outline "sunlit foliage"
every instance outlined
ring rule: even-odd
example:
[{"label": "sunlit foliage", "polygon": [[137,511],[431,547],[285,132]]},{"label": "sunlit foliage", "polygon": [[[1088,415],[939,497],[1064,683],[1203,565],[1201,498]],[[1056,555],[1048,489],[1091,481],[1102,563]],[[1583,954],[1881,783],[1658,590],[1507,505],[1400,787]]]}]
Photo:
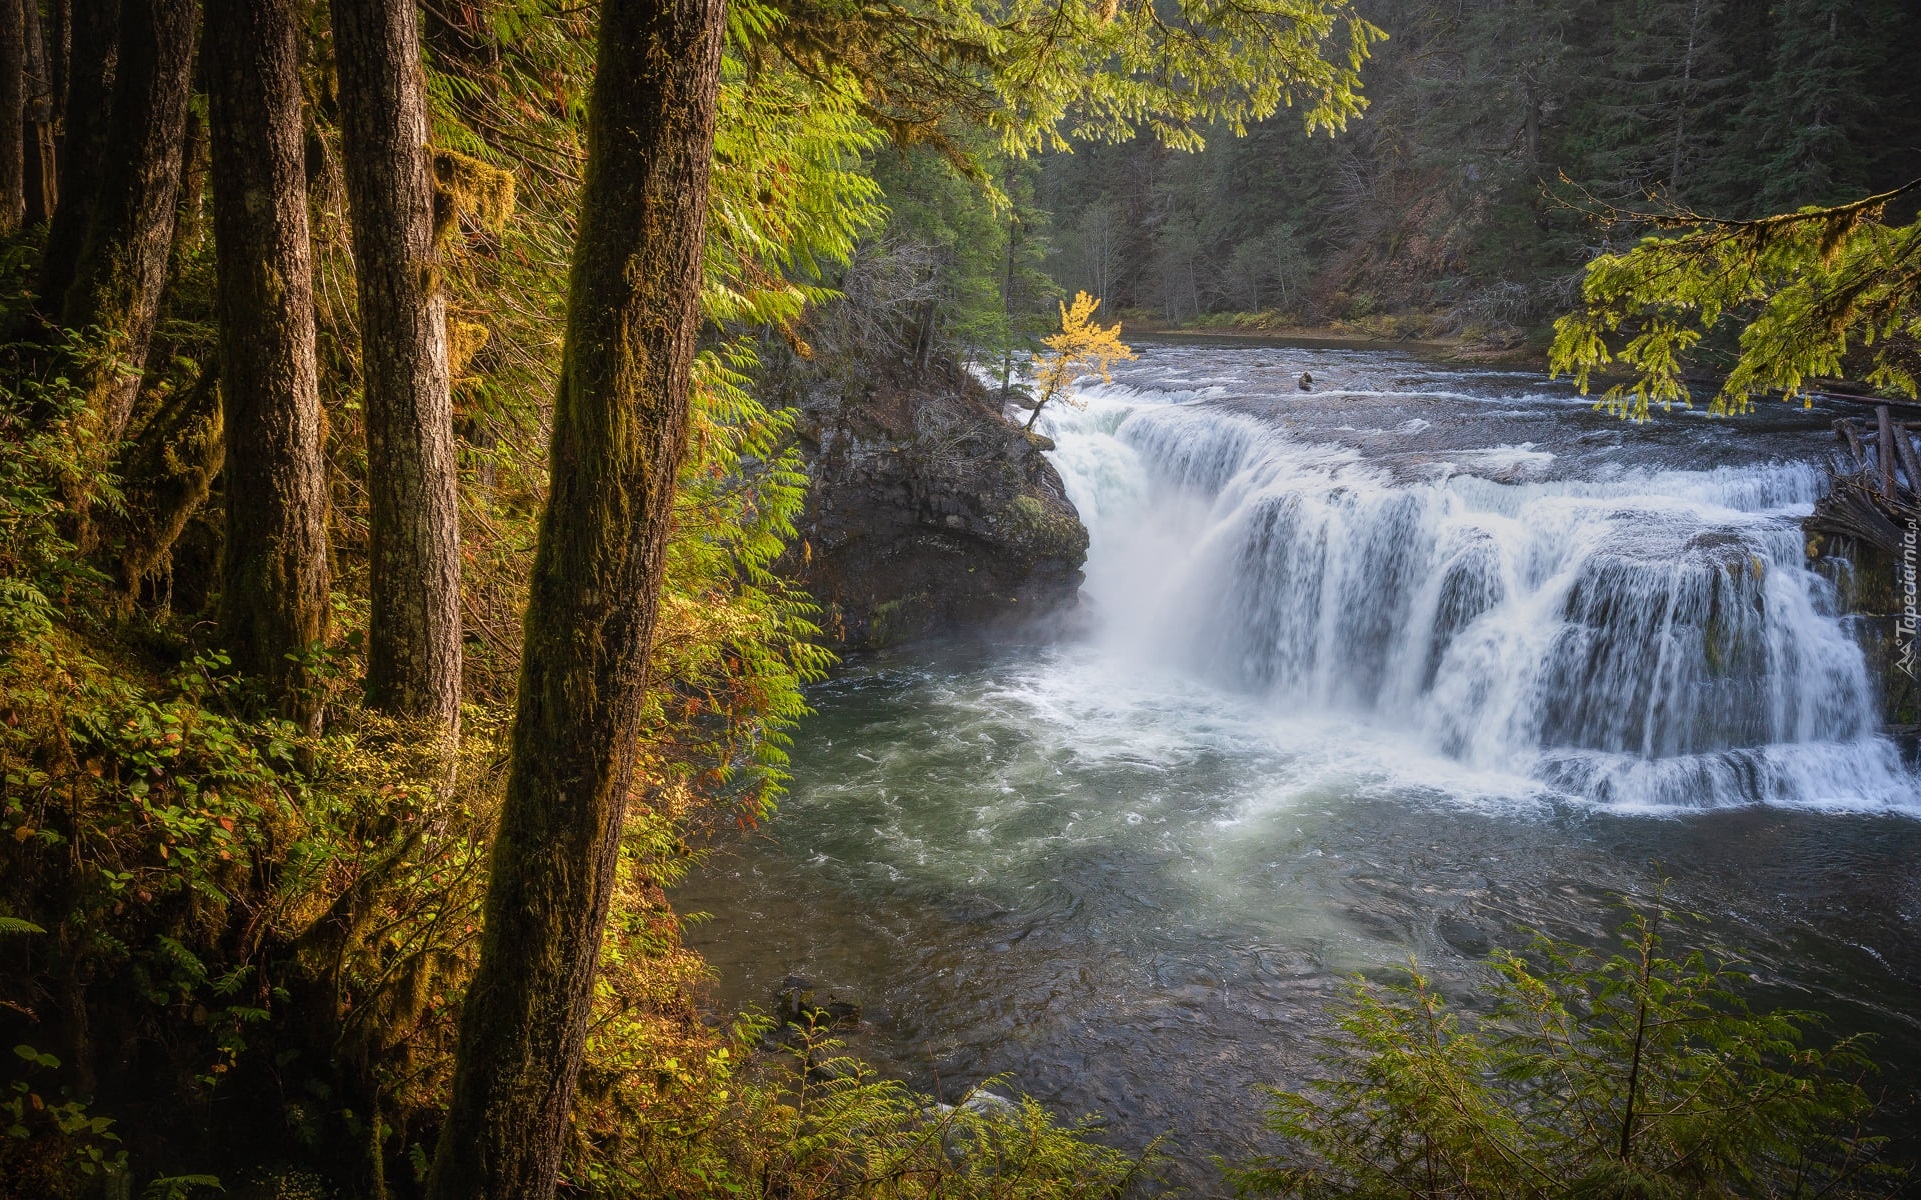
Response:
[{"label": "sunlit foliage", "polygon": [[928,142],[962,156],[952,134],[967,126],[990,128],[1009,152],[1068,146],[1068,138],[1119,140],[1145,133],[1176,149],[1196,149],[1214,123],[1235,134],[1286,106],[1299,110],[1308,129],[1338,130],[1361,112],[1360,69],[1372,44],[1384,36],[1345,0],[1183,0],[1158,4],[1148,0],[930,0],[868,5],[826,0],[782,0],[753,55],[757,63],[780,58],[817,80],[844,68],[860,83],[861,111],[899,143]]},{"label": "sunlit foliage", "polygon": [[[454,782],[408,727],[368,714],[356,701],[366,609],[366,469],[355,290],[325,7],[309,8],[304,50],[319,352],[332,499],[336,642],[311,656],[325,722],[311,732],[274,719],[254,683],[231,672],[195,613],[123,602],[72,538],[79,506],[113,511],[118,488],[79,422],[32,423],[23,414],[75,391],[65,380],[10,372],[0,415],[0,652],[6,723],[0,730],[0,935],[26,947],[0,1001],[20,1020],[66,1026],[70,1055],[29,1047],[0,1102],[46,1102],[1,1151],[66,1178],[117,1153],[76,1089],[109,1053],[87,1035],[89,1004],[155,1031],[153,1056],[115,1086],[167,1095],[171,1156],[222,1158],[204,1133],[242,1109],[284,1150],[373,1195],[424,1162],[445,1096],[456,1017],[472,969],[536,524],[543,505],[592,69],[594,8],[540,0],[428,6],[423,24],[434,147],[444,166],[435,283],[448,297],[459,443],[466,712]],[[1116,138],[1142,129],[1177,147],[1294,104],[1312,128],[1335,128],[1360,110],[1357,67],[1376,34],[1340,0],[1173,4],[840,6],[743,0],[730,6],[701,301],[707,324],[695,369],[691,449],[680,479],[617,898],[606,943],[568,1181],[593,1194],[1110,1196],[1138,1167],[1028,1103],[1012,1114],[945,1113],[838,1060],[825,1082],[817,1039],[794,1062],[754,1055],[751,1028],[712,1030],[695,1006],[706,968],[685,946],[664,890],[695,860],[702,826],[764,817],[784,780],[786,738],[806,709],[802,687],[829,667],[808,597],[774,573],[805,496],[790,416],[757,395],[758,355],[770,343],[807,356],[806,322],[886,215],[873,163],[888,142],[929,144],[977,180],[989,154],[1020,156],[1072,132]],[[161,321],[177,324],[181,379],[213,342],[207,316],[174,287]],[[192,1187],[145,1172],[136,1186]]]},{"label": "sunlit foliage", "polygon": [[1917,343],[1921,341],[1921,222],[1892,226],[1882,220],[1889,204],[1921,187],[1921,181],[1836,208],[1812,208],[1752,221],[1713,220],[1690,213],[1661,218],[1683,232],[1648,237],[1627,252],[1602,255],[1589,264],[1582,288],[1583,307],[1557,321],[1550,364],[1587,391],[1595,372],[1618,364],[1630,377],[1609,387],[1599,403],[1617,415],[1645,421],[1652,405],[1690,404],[1691,392],[1684,375],[1702,341],[1726,325],[1739,327],[1738,350],[1709,406],[1715,415],[1746,412],[1754,396],[1775,393],[1806,402],[1813,381],[1852,376],[1891,393],[1916,396]]},{"label": "sunlit foliage", "polygon": [[1034,390],[1034,407],[1027,426],[1031,429],[1046,404],[1059,398],[1074,404],[1070,389],[1075,381],[1088,373],[1098,375],[1104,383],[1112,382],[1111,367],[1114,362],[1134,360],[1137,355],[1119,339],[1121,322],[1105,328],[1093,319],[1101,301],[1083,291],[1076,294],[1071,304],[1060,303],[1061,331],[1042,339],[1046,351],[1034,356],[1031,367]]}]

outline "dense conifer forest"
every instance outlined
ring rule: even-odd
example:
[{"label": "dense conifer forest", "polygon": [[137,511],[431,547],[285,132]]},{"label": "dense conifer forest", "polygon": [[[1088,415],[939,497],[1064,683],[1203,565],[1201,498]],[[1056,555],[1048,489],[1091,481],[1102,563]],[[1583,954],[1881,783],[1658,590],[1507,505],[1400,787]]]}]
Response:
[{"label": "dense conifer forest", "polygon": [[1153,321],[1281,328],[1345,321],[1380,332],[1475,336],[1514,346],[1577,300],[1582,266],[1599,251],[1630,246],[1647,226],[1630,218],[1602,227],[1593,218],[1613,207],[1639,213],[1674,208],[1724,218],[1750,218],[1879,193],[1921,175],[1913,64],[1921,50],[1921,24],[1911,4],[1685,0],[1608,3],[1550,1],[1495,5],[1387,1],[1360,9],[1391,34],[1366,65],[1367,117],[1342,137],[1303,139],[1285,115],[1186,155],[1144,142],[1086,147],[1045,160],[1035,198],[1051,219],[1047,271],[1067,288],[1084,287]]}]

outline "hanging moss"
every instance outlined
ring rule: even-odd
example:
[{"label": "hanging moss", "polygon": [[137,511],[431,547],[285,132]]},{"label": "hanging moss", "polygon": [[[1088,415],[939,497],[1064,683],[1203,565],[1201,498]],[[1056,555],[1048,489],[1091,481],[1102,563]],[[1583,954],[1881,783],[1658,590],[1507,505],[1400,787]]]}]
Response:
[{"label": "hanging moss", "polygon": [[121,467],[125,514],[121,558],[121,583],[129,598],[137,597],[147,583],[163,583],[171,573],[171,550],[189,521],[208,498],[224,464],[224,428],[215,369],[209,367],[191,387],[162,405],[141,429]]},{"label": "hanging moss", "polygon": [[484,325],[451,317],[448,321],[448,350],[449,370],[456,383],[467,382],[463,377],[467,366],[489,340],[490,330]]},{"label": "hanging moss", "polygon": [[491,233],[500,234],[513,213],[515,200],[515,178],[513,173],[457,151],[437,149],[432,156],[436,187],[433,236],[436,245],[444,245],[464,216]]}]

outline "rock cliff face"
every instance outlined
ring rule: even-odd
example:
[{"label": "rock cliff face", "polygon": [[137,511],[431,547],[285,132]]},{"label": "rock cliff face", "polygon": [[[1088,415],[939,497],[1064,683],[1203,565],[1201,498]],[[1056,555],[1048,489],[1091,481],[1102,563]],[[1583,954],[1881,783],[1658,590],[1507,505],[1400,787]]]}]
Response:
[{"label": "rock cliff face", "polygon": [[1005,421],[989,391],[955,364],[937,362],[922,370],[903,367],[849,384],[815,382],[796,397],[797,431],[812,483],[797,542],[785,566],[822,604],[827,633],[849,649],[875,648],[927,637],[1027,622],[1076,605],[1088,543],[1087,534],[1044,452],[1052,444]]}]

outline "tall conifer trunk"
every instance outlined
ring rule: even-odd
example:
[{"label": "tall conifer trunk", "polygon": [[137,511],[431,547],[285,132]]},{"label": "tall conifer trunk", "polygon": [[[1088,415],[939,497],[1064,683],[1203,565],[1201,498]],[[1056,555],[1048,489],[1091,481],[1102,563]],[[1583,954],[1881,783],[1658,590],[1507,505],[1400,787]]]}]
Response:
[{"label": "tall conifer trunk", "polygon": [[451,730],[457,719],[461,685],[461,638],[456,470],[444,297],[438,285],[434,189],[417,13],[413,0],[333,0],[331,5],[360,317],[361,365],[369,465],[370,601],[367,689],[370,704],[398,715],[430,719]]},{"label": "tall conifer trunk", "polygon": [[98,191],[97,179],[110,115],[112,88],[118,65],[119,4],[98,0],[70,6],[59,15],[65,19],[66,48],[55,48],[54,104],[63,130],[58,150],[59,174],[57,190],[59,201],[52,217],[38,281],[40,303],[46,315],[58,317],[73,277]]},{"label": "tall conifer trunk", "polygon": [[41,19],[39,0],[21,0],[25,20],[26,106],[24,140],[25,218],[27,224],[35,225],[47,221],[54,209],[56,194],[56,162],[54,138],[54,96],[53,73],[45,23]]},{"label": "tall conifer trunk", "polygon": [[545,1200],[552,1197],[586,1034],[598,953],[614,884],[677,477],[688,439],[690,374],[698,327],[701,260],[721,56],[724,0],[603,0],[589,124],[588,164],[571,272],[562,374],[554,412],[550,493],[534,562],[507,793],[494,847],[480,966],[465,1003],[451,1106],[429,1182],[431,1200]]},{"label": "tall conifer trunk", "polygon": [[33,0],[0,0],[0,236],[11,235],[23,225],[26,209],[25,182],[25,130],[27,90],[27,23],[24,6]]},{"label": "tall conifer trunk", "polygon": [[59,308],[61,325],[77,330],[97,325],[106,333],[108,349],[132,374],[107,364],[93,370],[88,379],[89,407],[105,442],[117,441],[126,428],[137,391],[169,261],[187,117],[198,10],[194,0],[127,0],[121,5],[119,51],[105,139],[100,142],[95,188],[77,264]]},{"label": "tall conifer trunk", "polygon": [[47,32],[52,109],[52,120],[57,124],[64,120],[67,109],[72,39],[72,17],[70,0],[53,0]]},{"label": "tall conifer trunk", "polygon": [[222,568],[221,632],[239,668],[268,678],[287,701],[295,701],[293,666],[286,658],[326,636],[329,593],[326,523],[328,499],[322,450],[297,41],[299,0],[206,0],[205,70],[209,89],[210,147],[224,428],[226,520]]}]

